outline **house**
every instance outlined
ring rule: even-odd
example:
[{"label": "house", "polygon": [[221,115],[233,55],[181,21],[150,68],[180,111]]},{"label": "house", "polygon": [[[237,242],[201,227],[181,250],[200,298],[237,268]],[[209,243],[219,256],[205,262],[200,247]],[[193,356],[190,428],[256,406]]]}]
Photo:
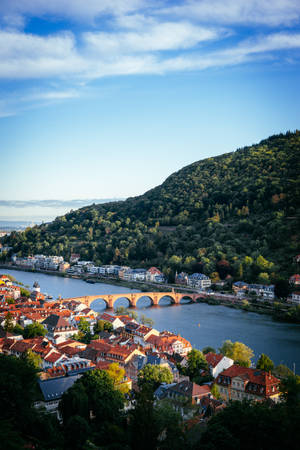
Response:
[{"label": "house", "polygon": [[243,281],[238,281],[234,283],[233,282],[232,287],[233,291],[237,294],[242,291],[242,292],[246,292],[244,291],[248,290],[248,283],[247,283]]},{"label": "house", "polygon": [[131,358],[129,362],[125,364],[125,371],[127,376],[131,379],[136,382],[138,378],[138,374],[141,369],[147,364],[147,359],[145,355],[136,355],[132,358]]},{"label": "house", "polygon": [[59,352],[57,351],[53,351],[45,357],[43,359],[43,369],[46,369],[51,368],[54,366],[58,366],[65,357],[64,353]]},{"label": "house", "polygon": [[293,304],[294,303],[300,305],[300,293],[299,291],[297,292],[293,292],[291,296],[291,300]]},{"label": "house", "polygon": [[146,281],[149,282],[162,283],[166,282],[165,276],[164,275],[159,269],[155,267],[150,267],[146,272]]},{"label": "house", "polygon": [[277,401],[280,394],[279,388],[280,380],[269,373],[258,369],[242,367],[234,364],[230,367],[219,374],[216,380],[221,396],[225,400],[244,400],[242,399],[255,400],[270,399]]},{"label": "house", "polygon": [[72,255],[71,253],[70,262],[72,264],[73,264],[77,263],[80,259],[80,254],[77,254],[73,253]]},{"label": "house", "polygon": [[266,300],[273,300],[275,296],[274,289],[275,291],[275,286],[273,285],[250,284],[249,284],[248,286],[248,290],[249,292],[253,292],[258,296]]},{"label": "house", "polygon": [[159,336],[159,331],[153,328],[133,323],[129,323],[125,326],[124,333],[125,335],[133,338],[134,343],[139,345],[143,347],[148,345],[147,343],[147,339],[151,336]]},{"label": "house", "polygon": [[194,287],[201,289],[205,289],[211,286],[211,281],[209,277],[201,273],[193,273],[192,275],[188,276],[187,286]]},{"label": "house", "polygon": [[112,324],[114,330],[120,327],[124,327],[125,325],[124,323],[119,317],[110,315],[111,314],[103,313],[96,318],[99,320],[103,320]]},{"label": "house", "polygon": [[188,277],[187,273],[183,272],[179,273],[179,275],[176,271],[175,278],[175,282],[176,284],[187,285],[188,281]]},{"label": "house", "polygon": [[184,398],[188,400],[193,404],[200,404],[201,400],[205,397],[211,397],[212,395],[210,389],[208,385],[201,386],[197,384],[190,381],[183,381],[171,386],[166,392],[166,397],[173,399],[180,398]]},{"label": "house", "polygon": [[146,269],[140,268],[136,268],[138,269],[133,269],[131,275],[131,280],[134,281],[145,281],[146,277]]},{"label": "house", "polygon": [[45,380],[40,380],[38,382],[41,393],[40,399],[35,402],[34,405],[36,408],[40,408],[44,407],[47,412],[51,413],[56,414],[59,420],[61,420],[58,410],[58,406],[61,399],[64,393],[80,378],[81,374],[75,374],[77,375],[66,376],[58,378],[52,378]]},{"label": "house", "polygon": [[102,339],[97,339],[99,340],[94,340],[87,346],[85,350],[80,353],[80,356],[90,360],[97,364],[101,360],[103,361],[116,362],[123,367],[136,355],[143,355],[143,353],[139,351],[136,345],[128,346],[122,346],[118,344],[114,345],[103,341]]},{"label": "house", "polygon": [[61,264],[60,262],[59,268],[59,272],[64,272],[68,269],[70,268],[70,264],[67,262],[62,262]]},{"label": "house", "polygon": [[43,321],[42,324],[47,330],[47,337],[53,341],[59,343],[57,342],[62,342],[73,336],[77,332],[77,328],[72,326],[62,317],[56,314],[51,314],[48,318]]},{"label": "house", "polygon": [[225,356],[221,354],[216,354],[212,352],[208,352],[205,356],[211,375],[215,378],[224,370],[230,367],[234,364],[234,360]]},{"label": "house", "polygon": [[299,274],[295,274],[293,275],[289,278],[289,282],[291,285],[298,286],[300,285],[300,276]]}]

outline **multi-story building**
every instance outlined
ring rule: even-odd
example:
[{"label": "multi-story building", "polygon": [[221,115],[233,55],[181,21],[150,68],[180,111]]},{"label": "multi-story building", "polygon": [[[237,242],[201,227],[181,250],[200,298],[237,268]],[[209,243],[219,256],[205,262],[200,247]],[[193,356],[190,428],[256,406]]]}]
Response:
[{"label": "multi-story building", "polygon": [[238,365],[232,365],[232,366],[220,373],[216,380],[222,398],[226,400],[241,400],[245,399],[254,400],[260,400],[269,398],[276,401],[279,397],[280,393],[279,388],[280,380],[269,373],[261,370],[250,368],[242,367]]},{"label": "multi-story building", "polygon": [[192,275],[188,276],[188,278],[187,285],[191,287],[196,287],[201,289],[205,289],[211,286],[211,281],[209,277],[201,273],[193,273]]}]

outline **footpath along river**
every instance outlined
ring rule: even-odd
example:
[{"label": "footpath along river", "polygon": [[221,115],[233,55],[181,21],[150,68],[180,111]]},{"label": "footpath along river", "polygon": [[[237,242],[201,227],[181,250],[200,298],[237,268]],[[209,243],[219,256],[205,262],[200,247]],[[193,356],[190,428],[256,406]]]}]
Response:
[{"label": "footpath along river", "polygon": [[[206,346],[210,345],[216,348],[220,347],[224,340],[240,341],[252,348],[255,354],[254,362],[262,352],[269,355],[276,365],[282,363],[292,369],[295,363],[296,373],[300,374],[300,325],[272,321],[270,316],[246,312],[222,306],[215,306],[204,304],[187,304],[168,306],[170,300],[162,299],[159,307],[149,308],[150,301],[146,297],[138,301],[137,312],[152,318],[154,322],[154,327],[161,331],[165,329],[178,333],[190,341],[195,348],[201,349]],[[25,285],[32,287],[35,280],[41,285],[41,292],[47,293],[57,299],[59,295],[64,298],[86,295],[103,294],[113,294],[131,292],[141,292],[137,290],[132,290],[124,287],[101,283],[89,284],[82,280],[61,277],[36,273],[5,269],[0,269],[0,273],[10,274]],[[91,307],[96,311],[101,311],[105,309],[105,304],[103,300],[96,300]],[[117,301],[116,306],[128,306],[128,302],[125,298]]]}]

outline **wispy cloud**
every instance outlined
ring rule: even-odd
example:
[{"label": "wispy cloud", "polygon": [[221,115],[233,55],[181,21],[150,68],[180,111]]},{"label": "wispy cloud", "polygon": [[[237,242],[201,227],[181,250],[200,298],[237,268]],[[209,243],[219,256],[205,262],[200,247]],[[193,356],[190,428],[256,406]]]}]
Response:
[{"label": "wispy cloud", "polygon": [[[195,27],[185,23],[176,24],[164,23],[152,26],[153,33],[144,32],[126,33],[83,33],[80,47],[71,33],[44,37],[26,34],[22,32],[0,32],[0,56],[1,60],[0,77],[23,79],[30,78],[73,77],[73,81],[77,79],[93,79],[109,75],[165,73],[169,71],[189,69],[198,69],[227,64],[233,64],[244,61],[248,55],[263,54],[283,50],[300,48],[300,33],[272,33],[255,38],[244,40],[233,46],[224,48],[219,51],[209,51],[203,47],[197,48],[198,44],[214,38],[219,34],[212,30]],[[55,92],[35,93],[36,98],[45,99],[55,99],[70,98],[76,95],[73,90]],[[176,51],[177,55],[172,55],[171,51]],[[168,50],[167,55],[162,52]],[[187,51],[193,50],[192,54]]]},{"label": "wispy cloud", "polygon": [[[79,86],[99,78],[113,76],[151,74],[164,74],[175,71],[198,70],[245,63],[251,61],[267,59],[272,56],[275,60],[279,52],[300,49],[299,32],[286,28],[300,21],[300,0],[180,0],[176,2],[145,0],[65,0],[0,0],[0,24],[0,79],[14,81],[21,84],[23,80],[38,80],[40,88],[30,89],[17,96],[13,92],[3,97],[0,106],[0,117],[7,117],[27,108],[33,103],[41,105],[75,98],[83,94],[84,86]],[[73,28],[65,19],[85,22],[84,31],[65,31],[44,35],[26,32],[22,28],[30,17],[42,17],[62,24],[64,30]],[[252,25],[251,38],[241,38],[238,30],[241,25]],[[283,60],[287,63],[295,60],[290,51]],[[55,80],[57,86],[53,90],[49,83]]]},{"label": "wispy cloud", "polygon": [[116,16],[126,14],[140,9],[149,3],[144,0],[83,0],[20,0],[1,0],[0,5],[0,15],[4,22],[8,23],[13,20],[17,23],[21,24],[22,18],[31,17],[45,17],[55,19],[69,19],[82,22],[87,21],[91,22],[99,16],[104,15],[111,15]]},{"label": "wispy cloud", "polygon": [[187,22],[170,22],[146,24],[141,31],[139,25],[137,31],[110,33],[97,33],[93,32],[85,33],[83,38],[88,49],[100,54],[117,53],[127,54],[139,52],[146,52],[187,49],[195,46],[200,43],[221,37],[221,31],[193,25]]},{"label": "wispy cloud", "polygon": [[159,9],[157,12],[161,14],[173,15],[182,18],[190,18],[194,20],[200,20],[204,22],[224,24],[228,25],[239,24],[243,25],[256,24],[271,26],[286,25],[290,25],[300,21],[300,4],[298,0],[204,0],[186,0],[177,5]]}]

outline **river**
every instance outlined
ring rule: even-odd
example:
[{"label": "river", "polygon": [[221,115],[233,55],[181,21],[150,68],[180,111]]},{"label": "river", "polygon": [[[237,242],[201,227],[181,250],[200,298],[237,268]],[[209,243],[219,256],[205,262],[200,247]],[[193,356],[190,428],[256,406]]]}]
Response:
[{"label": "river", "polygon": [[[185,304],[168,306],[168,299],[162,299],[159,307],[149,308],[149,299],[143,298],[138,301],[137,312],[144,314],[154,320],[154,327],[161,331],[165,329],[178,333],[190,341],[195,348],[201,349],[208,345],[219,348],[224,340],[240,341],[252,348],[255,354],[254,362],[262,352],[271,357],[275,364],[283,363],[292,369],[295,363],[296,372],[300,374],[300,325],[272,321],[270,316],[247,312],[222,306],[215,306],[204,304]],[[86,295],[103,294],[114,294],[140,291],[113,285],[101,283],[91,284],[81,280],[43,274],[4,269],[0,269],[0,273],[10,274],[25,285],[32,287],[35,280],[41,285],[41,292],[46,293],[56,298],[60,295],[64,298]],[[91,307],[96,311],[102,311],[105,307],[104,300],[96,300]],[[117,306],[123,305],[128,306],[127,299],[121,299],[117,301]]]}]

